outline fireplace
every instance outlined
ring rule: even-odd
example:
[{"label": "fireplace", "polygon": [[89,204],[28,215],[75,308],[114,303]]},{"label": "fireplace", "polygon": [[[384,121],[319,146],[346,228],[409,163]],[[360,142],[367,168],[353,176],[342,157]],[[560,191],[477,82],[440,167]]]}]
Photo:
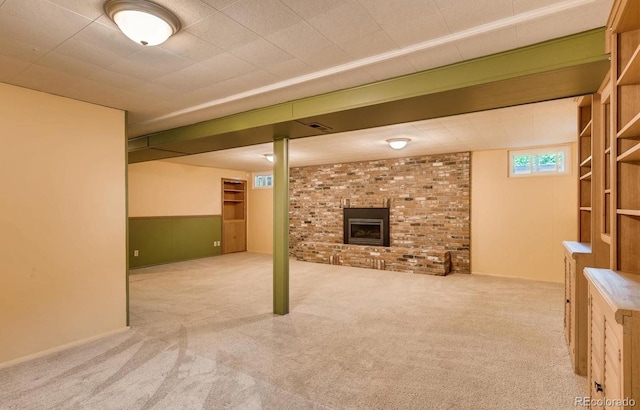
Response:
[{"label": "fireplace", "polygon": [[390,247],[390,243],[389,208],[343,208],[344,243],[349,244]]}]

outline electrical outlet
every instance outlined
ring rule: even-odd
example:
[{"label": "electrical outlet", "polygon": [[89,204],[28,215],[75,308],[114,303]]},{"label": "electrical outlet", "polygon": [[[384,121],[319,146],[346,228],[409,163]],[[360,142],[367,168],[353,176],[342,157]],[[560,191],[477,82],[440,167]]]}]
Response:
[{"label": "electrical outlet", "polygon": [[138,250],[134,250],[134,255],[132,256],[137,257],[139,256],[139,252]]}]

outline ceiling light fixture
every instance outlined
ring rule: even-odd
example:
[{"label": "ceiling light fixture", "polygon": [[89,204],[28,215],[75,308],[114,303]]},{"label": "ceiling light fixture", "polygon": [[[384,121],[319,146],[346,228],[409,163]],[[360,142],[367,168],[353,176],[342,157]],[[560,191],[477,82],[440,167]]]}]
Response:
[{"label": "ceiling light fixture", "polygon": [[264,158],[269,162],[273,163],[274,161],[274,155],[272,154],[263,154]]},{"label": "ceiling light fixture", "polygon": [[171,36],[180,30],[181,24],[178,18],[169,10],[159,5],[149,1],[143,0],[108,0],[104,5],[104,10],[126,36],[135,42],[144,46],[153,46],[161,44]]},{"label": "ceiling light fixture", "polygon": [[392,149],[398,150],[402,149],[407,145],[409,141],[412,141],[408,138],[392,138],[394,139],[390,139],[386,140],[386,141]]}]

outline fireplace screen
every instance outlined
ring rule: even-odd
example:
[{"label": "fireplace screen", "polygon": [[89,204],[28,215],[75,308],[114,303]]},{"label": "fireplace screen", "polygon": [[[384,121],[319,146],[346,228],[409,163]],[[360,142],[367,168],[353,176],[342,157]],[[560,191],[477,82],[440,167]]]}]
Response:
[{"label": "fireplace screen", "polygon": [[390,246],[389,223],[389,208],[344,208],[344,243],[349,244],[379,246]]},{"label": "fireplace screen", "polygon": [[349,243],[356,244],[383,245],[383,241],[384,223],[382,219],[349,219]]}]

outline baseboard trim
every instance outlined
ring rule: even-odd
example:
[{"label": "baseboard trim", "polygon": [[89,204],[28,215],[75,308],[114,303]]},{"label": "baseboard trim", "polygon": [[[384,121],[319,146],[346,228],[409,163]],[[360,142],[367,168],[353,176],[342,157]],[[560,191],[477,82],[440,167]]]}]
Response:
[{"label": "baseboard trim", "polygon": [[128,326],[108,332],[62,345],[49,349],[5,362],[0,363],[0,369],[2,369],[39,358],[75,347],[79,346],[110,336],[128,331],[131,327]]}]

